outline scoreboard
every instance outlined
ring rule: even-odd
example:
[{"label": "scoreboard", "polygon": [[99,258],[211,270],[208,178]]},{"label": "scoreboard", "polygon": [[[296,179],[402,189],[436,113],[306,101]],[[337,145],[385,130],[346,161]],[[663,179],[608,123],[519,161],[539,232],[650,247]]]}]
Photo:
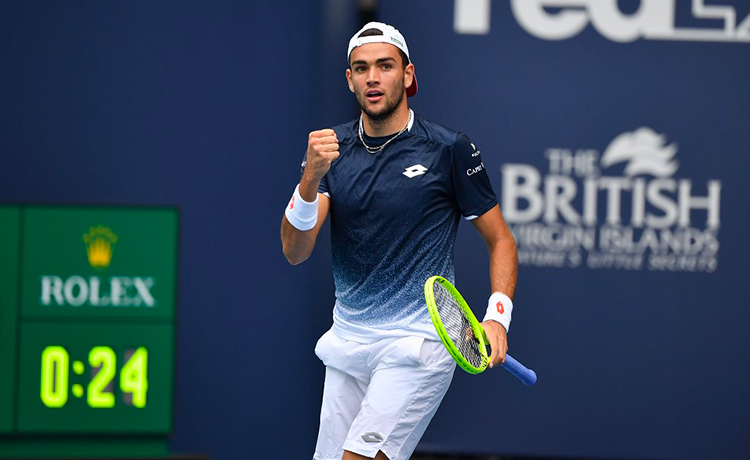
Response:
[{"label": "scoreboard", "polygon": [[161,207],[135,207],[0,205],[0,380],[0,456],[59,455],[63,445],[71,455],[108,455],[106,446],[116,446],[116,456],[129,452],[151,455],[166,455],[166,438],[172,428],[179,215],[177,209]]}]

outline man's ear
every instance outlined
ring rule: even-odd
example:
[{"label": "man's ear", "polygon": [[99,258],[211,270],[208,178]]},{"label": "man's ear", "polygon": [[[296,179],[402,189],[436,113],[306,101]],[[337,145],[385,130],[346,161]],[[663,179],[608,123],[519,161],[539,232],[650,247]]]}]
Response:
[{"label": "man's ear", "polygon": [[354,93],[354,87],[352,81],[352,74],[350,69],[348,67],[346,70],[346,77],[348,85],[349,88],[352,93]]},{"label": "man's ear", "polygon": [[413,63],[410,63],[405,67],[404,72],[404,87],[407,88],[413,83],[415,70]]}]

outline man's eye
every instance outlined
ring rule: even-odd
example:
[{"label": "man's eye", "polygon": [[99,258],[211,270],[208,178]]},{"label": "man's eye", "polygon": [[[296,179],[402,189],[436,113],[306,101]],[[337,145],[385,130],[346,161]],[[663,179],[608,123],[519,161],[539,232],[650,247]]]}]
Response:
[{"label": "man's eye", "polygon": [[389,70],[393,67],[392,66],[391,64],[384,64],[382,69]]},{"label": "man's eye", "polygon": [[364,66],[360,66],[355,68],[355,71],[359,72],[363,72],[365,69],[365,67]]}]

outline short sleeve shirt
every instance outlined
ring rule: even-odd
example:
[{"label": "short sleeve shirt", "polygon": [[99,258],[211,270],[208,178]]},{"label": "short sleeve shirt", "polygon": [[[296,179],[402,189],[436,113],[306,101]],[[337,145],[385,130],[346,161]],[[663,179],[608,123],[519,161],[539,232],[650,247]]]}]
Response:
[{"label": "short sleeve shirt", "polygon": [[[358,136],[358,120],[334,127],[339,143],[340,154],[322,180],[318,191],[330,197],[331,247],[336,300],[334,308],[334,332],[342,338],[363,342],[389,336],[414,335],[437,339],[424,299],[424,283],[430,276],[439,275],[454,281],[453,249],[458,225],[462,216],[470,220],[483,214],[495,206],[497,201],[479,151],[466,135],[414,115],[408,129],[378,152],[368,153]],[[382,138],[364,138],[368,145],[377,146],[393,136]]]}]

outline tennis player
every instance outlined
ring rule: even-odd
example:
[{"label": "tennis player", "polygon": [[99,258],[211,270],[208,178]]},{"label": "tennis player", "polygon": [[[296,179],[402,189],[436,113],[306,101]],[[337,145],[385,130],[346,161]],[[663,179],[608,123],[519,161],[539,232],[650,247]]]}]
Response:
[{"label": "tennis player", "polygon": [[327,367],[319,431],[314,460],[373,459],[408,460],[447,391],[456,365],[440,342],[425,305],[422,286],[431,275],[441,275],[454,282],[453,248],[460,217],[472,222],[487,244],[492,292],[483,325],[491,347],[491,367],[504,362],[517,272],[515,242],[504,220],[478,150],[466,135],[427,120],[410,110],[406,98],[418,92],[415,71],[405,39],[395,27],[372,21],[352,37],[348,45],[346,79],[362,110],[359,118],[336,127],[310,132],[302,176],[285,211],[281,231],[284,255],[294,265],[309,258],[324,220],[330,214],[335,301],[332,328],[319,339],[315,352]]}]

